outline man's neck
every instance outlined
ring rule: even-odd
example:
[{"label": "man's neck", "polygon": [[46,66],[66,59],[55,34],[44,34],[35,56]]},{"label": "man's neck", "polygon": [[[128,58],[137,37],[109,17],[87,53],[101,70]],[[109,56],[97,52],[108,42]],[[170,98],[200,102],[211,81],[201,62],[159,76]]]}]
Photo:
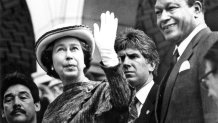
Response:
[{"label": "man's neck", "polygon": [[[35,116],[31,122],[28,123],[37,123],[37,116],[35,114]],[[28,122],[28,121],[27,120],[27,122]]]},{"label": "man's neck", "polygon": [[137,92],[142,88],[152,81],[153,81],[153,74],[151,72],[150,75],[149,75],[147,80],[144,80],[147,82],[143,82],[145,83],[141,86],[137,88],[136,87],[136,92]]}]

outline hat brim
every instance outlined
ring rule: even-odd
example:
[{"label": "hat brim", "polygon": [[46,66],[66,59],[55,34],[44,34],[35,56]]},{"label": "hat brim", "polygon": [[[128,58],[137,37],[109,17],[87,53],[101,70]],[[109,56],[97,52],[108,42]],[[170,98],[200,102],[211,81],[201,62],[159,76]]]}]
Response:
[{"label": "hat brim", "polygon": [[81,26],[69,26],[55,29],[48,32],[41,36],[37,41],[35,49],[36,54],[36,58],[39,64],[42,68],[44,70],[47,72],[48,71],[44,64],[43,64],[41,59],[42,55],[42,54],[49,44],[53,43],[55,40],[61,38],[61,37],[70,36],[80,39],[86,42],[91,48],[91,55],[93,55],[95,46],[94,42],[94,38],[92,34],[92,33],[89,28],[79,25]]}]

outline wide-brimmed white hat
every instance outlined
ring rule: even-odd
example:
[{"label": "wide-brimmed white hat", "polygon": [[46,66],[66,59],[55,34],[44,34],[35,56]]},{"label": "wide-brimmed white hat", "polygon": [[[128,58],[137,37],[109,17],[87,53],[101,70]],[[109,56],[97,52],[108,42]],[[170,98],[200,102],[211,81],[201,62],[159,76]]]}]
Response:
[{"label": "wide-brimmed white hat", "polygon": [[47,47],[47,46],[53,42],[57,39],[62,38],[60,37],[70,36],[75,37],[84,41],[90,46],[91,50],[91,57],[94,53],[95,46],[94,39],[93,35],[91,31],[87,26],[83,25],[73,25],[65,24],[61,24],[54,27],[45,33],[41,36],[39,38],[36,43],[35,48],[36,58],[39,64],[42,68],[43,69],[47,72],[48,71],[45,65],[43,64],[42,59],[42,54]]}]

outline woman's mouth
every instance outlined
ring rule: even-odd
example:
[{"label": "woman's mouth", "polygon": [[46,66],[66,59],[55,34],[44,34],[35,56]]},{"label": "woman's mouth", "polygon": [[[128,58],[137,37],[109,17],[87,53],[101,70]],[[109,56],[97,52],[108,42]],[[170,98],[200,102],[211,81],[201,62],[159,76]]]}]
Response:
[{"label": "woman's mouth", "polygon": [[63,68],[65,68],[70,70],[75,68],[76,66],[77,65],[68,64],[63,66],[65,67]]}]

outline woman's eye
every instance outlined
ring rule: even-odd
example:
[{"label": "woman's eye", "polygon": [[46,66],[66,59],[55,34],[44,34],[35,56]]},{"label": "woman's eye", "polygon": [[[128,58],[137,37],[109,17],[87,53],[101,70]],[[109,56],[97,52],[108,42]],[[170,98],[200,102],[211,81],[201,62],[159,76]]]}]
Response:
[{"label": "woman's eye", "polygon": [[73,51],[78,50],[78,47],[72,47],[71,50]]},{"label": "woman's eye", "polygon": [[64,51],[64,48],[57,48],[57,51]]}]

